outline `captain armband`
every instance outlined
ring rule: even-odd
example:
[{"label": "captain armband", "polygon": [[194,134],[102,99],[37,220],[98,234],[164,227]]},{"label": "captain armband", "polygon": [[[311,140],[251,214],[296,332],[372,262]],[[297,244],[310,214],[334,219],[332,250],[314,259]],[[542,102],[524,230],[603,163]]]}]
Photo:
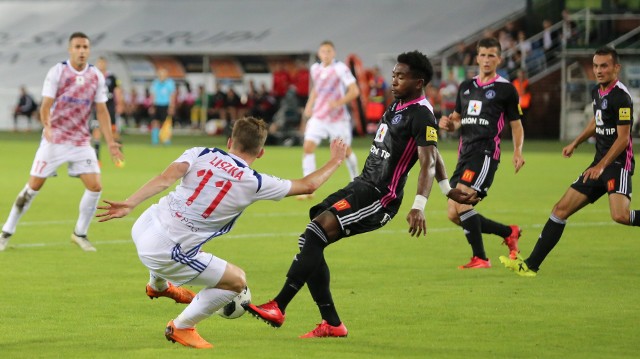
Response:
[{"label": "captain armband", "polygon": [[413,206],[412,204],[412,209],[417,209],[423,211],[427,203],[427,197],[420,195],[416,195],[414,201]]},{"label": "captain armband", "polygon": [[452,190],[452,189],[449,183],[448,179],[444,179],[438,182],[438,183],[443,194],[448,197],[449,192]]}]

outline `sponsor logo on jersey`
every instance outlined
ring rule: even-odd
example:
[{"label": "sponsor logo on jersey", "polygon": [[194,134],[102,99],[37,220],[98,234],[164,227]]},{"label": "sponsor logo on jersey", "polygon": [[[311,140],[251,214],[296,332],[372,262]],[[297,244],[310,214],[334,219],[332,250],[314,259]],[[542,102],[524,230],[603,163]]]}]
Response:
[{"label": "sponsor logo on jersey", "polygon": [[75,80],[76,85],[80,85],[81,86],[85,84],[85,78],[82,76],[77,76],[76,75]]},{"label": "sponsor logo on jersey", "polygon": [[631,117],[631,109],[629,108],[620,108],[619,111],[619,120],[622,121],[630,121]]},{"label": "sponsor logo on jersey", "polygon": [[485,93],[485,97],[488,99],[491,99],[495,98],[496,94],[497,93],[493,90],[490,90]]},{"label": "sponsor logo on jersey", "polygon": [[475,172],[468,169],[466,170],[465,170],[461,177],[462,180],[466,182],[472,182],[475,176]]},{"label": "sponsor logo on jersey", "polygon": [[437,142],[438,140],[438,136],[437,131],[434,127],[428,126],[426,128],[426,140],[429,141]]},{"label": "sponsor logo on jersey", "polygon": [[349,202],[345,199],[342,199],[334,204],[332,207],[333,207],[339,211],[342,211],[351,208],[351,206]]},{"label": "sponsor logo on jersey", "polygon": [[595,113],[595,117],[596,125],[601,126],[604,124],[602,118],[602,110],[598,109]]},{"label": "sponsor logo on jersey", "polygon": [[474,100],[470,100],[467,111],[467,115],[476,116],[480,114],[482,107],[482,102],[480,101]]},{"label": "sponsor logo on jersey", "polygon": [[615,188],[615,179],[610,179],[607,183],[607,190],[609,191],[613,191]]},{"label": "sponsor logo on jersey", "polygon": [[608,107],[608,103],[607,99],[603,99],[601,103],[601,107],[602,109],[606,109]]},{"label": "sponsor logo on jersey", "polygon": [[388,130],[388,125],[383,123],[382,123],[379,127],[375,137],[374,140],[376,142],[383,142],[385,136]]},{"label": "sponsor logo on jersey", "polygon": [[402,115],[400,114],[395,115],[392,119],[391,122],[394,125],[398,124],[401,120],[402,119]]}]

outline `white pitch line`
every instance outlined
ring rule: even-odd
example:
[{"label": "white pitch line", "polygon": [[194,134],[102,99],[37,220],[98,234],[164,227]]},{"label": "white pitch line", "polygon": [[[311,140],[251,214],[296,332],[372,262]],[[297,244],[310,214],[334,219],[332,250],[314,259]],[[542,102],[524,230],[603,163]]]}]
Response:
[{"label": "white pitch line", "polygon": [[[254,238],[268,238],[277,237],[296,238],[301,234],[301,230],[296,232],[277,232],[255,233],[233,234],[228,234],[216,238],[215,241],[224,240]],[[68,245],[68,241],[62,241],[50,243],[28,243],[22,244],[18,243],[14,244],[10,242],[9,246],[17,248],[44,247],[50,247]],[[568,222],[568,227],[587,227],[610,226],[618,226],[620,225],[612,221],[604,222]],[[122,240],[114,239],[115,240],[93,241],[91,242],[97,245],[124,244],[132,243],[132,239],[126,239]],[[439,232],[445,232],[460,231],[459,227],[452,226],[444,227],[428,228],[428,233]],[[374,232],[381,234],[406,234],[408,229],[381,229]],[[535,224],[531,225],[520,226],[524,229],[531,229],[542,228],[545,224]],[[45,222],[31,222],[31,226],[36,223],[41,224]],[[67,223],[66,221],[52,221],[56,223],[61,222]]]}]

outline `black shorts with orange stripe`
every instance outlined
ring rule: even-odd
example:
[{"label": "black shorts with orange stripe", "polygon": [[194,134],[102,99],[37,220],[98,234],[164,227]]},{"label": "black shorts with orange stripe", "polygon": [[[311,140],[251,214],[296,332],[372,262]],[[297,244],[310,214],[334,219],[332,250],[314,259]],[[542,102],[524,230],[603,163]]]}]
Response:
[{"label": "black shorts with orange stripe", "polygon": [[314,206],[310,210],[309,215],[312,220],[324,211],[330,211],[337,217],[342,233],[341,237],[347,237],[376,230],[384,226],[388,221],[394,217],[398,210],[398,207],[391,208],[382,206],[381,199],[384,195],[375,187],[365,182],[356,179],[350,183],[345,187],[330,195],[320,203]]},{"label": "black shorts with orange stripe", "polygon": [[[614,163],[605,168],[605,169],[597,180],[590,179],[585,182],[582,173],[570,187],[587,196],[590,202],[593,203],[606,193],[611,194],[621,194],[631,199],[632,191],[632,174],[620,164]],[[589,167],[595,166],[597,162],[593,162]]]},{"label": "black shorts with orange stripe", "polygon": [[495,174],[498,168],[499,161],[492,158],[490,155],[480,152],[480,153],[459,161],[454,172],[450,178],[450,184],[452,188],[456,187],[457,183],[461,183],[477,191],[478,197],[482,198],[486,197],[494,179]]}]

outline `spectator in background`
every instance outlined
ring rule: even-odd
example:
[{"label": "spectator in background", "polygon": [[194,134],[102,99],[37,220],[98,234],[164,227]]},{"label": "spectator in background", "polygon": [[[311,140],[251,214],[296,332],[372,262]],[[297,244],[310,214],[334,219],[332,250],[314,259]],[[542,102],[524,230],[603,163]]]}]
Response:
[{"label": "spectator in background", "polygon": [[508,21],[505,25],[504,29],[513,41],[515,41],[517,38],[519,30],[518,29],[513,21]]},{"label": "spectator in background", "polygon": [[274,115],[278,108],[276,99],[268,89],[265,83],[261,83],[260,91],[258,94],[257,102],[256,111],[260,118],[264,119],[266,123],[271,123]]},{"label": "spectator in background", "polygon": [[568,10],[562,10],[562,19],[563,17],[562,23],[563,27],[562,28],[562,38],[565,44],[568,45],[573,46],[577,45],[578,35],[577,23],[571,19],[571,15]]},{"label": "spectator in background", "polygon": [[499,30],[498,35],[498,39],[500,43],[503,50],[503,51],[507,51],[511,49],[515,44],[514,38],[512,38],[510,34],[505,30],[503,29],[504,30]]},{"label": "spectator in background", "polygon": [[194,104],[191,109],[190,117],[191,121],[191,125],[193,129],[204,129],[205,124],[207,119],[206,113],[207,107],[207,96],[204,85],[198,85],[198,91],[194,99]]},{"label": "spectator in background", "polygon": [[216,88],[214,93],[209,96],[207,114],[209,119],[218,119],[227,120],[226,105],[226,93],[224,92],[220,83],[216,82]]},{"label": "spectator in background", "polygon": [[168,116],[172,116],[175,114],[176,90],[176,86],[174,80],[168,77],[168,71],[164,68],[159,68],[157,74],[158,77],[151,83],[150,90],[152,102],[152,106],[149,113],[152,115],[151,128],[151,143],[156,146],[160,141],[160,126],[161,122],[166,120]]},{"label": "spectator in background", "polygon": [[450,114],[454,112],[456,104],[456,100],[458,89],[458,81],[456,80],[455,73],[454,69],[450,69],[446,80],[441,81],[440,88],[439,88],[442,104],[442,115],[448,116]]},{"label": "spectator in background", "polygon": [[191,121],[191,110],[194,105],[196,95],[193,93],[189,82],[185,82],[184,84],[178,87],[176,98],[176,111],[177,123],[182,127],[187,127]]},{"label": "spectator in background", "polygon": [[556,52],[560,43],[559,42],[558,35],[557,31],[552,29],[552,22],[546,18],[543,22],[543,35],[542,40],[543,48],[545,52],[545,56],[547,64],[548,64],[556,58]]},{"label": "spectator in background", "polygon": [[27,116],[27,131],[31,131],[31,123],[33,114],[36,113],[38,105],[33,98],[27,91],[25,86],[20,86],[20,95],[16,106],[13,113],[14,131],[17,131],[18,127],[18,116]]},{"label": "spectator in background", "polygon": [[291,82],[291,78],[289,73],[285,67],[283,63],[278,61],[274,65],[274,69],[272,73],[272,91],[279,105],[280,100],[285,96],[289,86]]},{"label": "spectator in background", "polygon": [[230,124],[239,117],[237,115],[241,105],[241,99],[237,92],[234,89],[230,84],[226,92],[226,102],[225,100],[227,114],[229,115],[227,119]]},{"label": "spectator in background", "polygon": [[527,115],[531,100],[531,94],[529,90],[529,81],[527,77],[526,73],[523,69],[519,69],[516,74],[516,78],[511,82],[518,92],[519,98],[519,104],[522,111],[522,119],[524,122],[527,118]]},{"label": "spectator in background", "polygon": [[532,50],[532,46],[531,42],[527,39],[525,32],[521,30],[517,34],[517,38],[516,49],[520,51],[523,61],[527,60],[526,59],[530,54]]},{"label": "spectator in background", "polygon": [[471,66],[473,61],[473,52],[469,51],[463,40],[456,45],[457,52],[450,58],[450,66]]},{"label": "spectator in background", "polygon": [[310,75],[309,70],[305,61],[299,58],[296,62],[296,69],[292,78],[292,83],[295,87],[296,94],[298,99],[298,104],[302,107],[307,102],[309,94],[310,79]]}]

